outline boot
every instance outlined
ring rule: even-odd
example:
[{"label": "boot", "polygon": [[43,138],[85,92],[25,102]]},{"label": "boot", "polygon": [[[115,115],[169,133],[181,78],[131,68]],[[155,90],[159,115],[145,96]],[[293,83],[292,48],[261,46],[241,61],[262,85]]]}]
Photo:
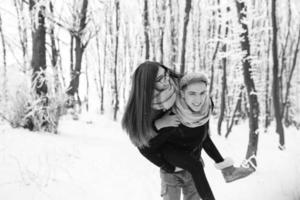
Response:
[{"label": "boot", "polygon": [[254,172],[254,169],[250,167],[249,168],[245,168],[241,166],[242,167],[234,167],[233,165],[231,166],[230,166],[221,170],[222,173],[225,180],[225,182],[229,183],[230,182],[243,178],[249,175]]},{"label": "boot", "polygon": [[214,164],[216,168],[221,170],[222,173],[224,178],[227,183],[243,178],[249,175],[254,172],[254,169],[252,168],[238,167],[234,167],[233,164],[233,160],[230,158],[224,158],[226,159],[222,162]]}]

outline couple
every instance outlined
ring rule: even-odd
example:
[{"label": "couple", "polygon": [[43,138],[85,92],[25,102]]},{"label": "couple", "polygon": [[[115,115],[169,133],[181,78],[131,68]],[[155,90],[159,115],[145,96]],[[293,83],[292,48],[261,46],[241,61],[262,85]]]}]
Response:
[{"label": "couple", "polygon": [[208,81],[205,75],[201,73],[194,73],[183,75],[178,74],[159,63],[147,61],[138,66],[133,75],[132,86],[130,96],[124,114],[122,121],[122,126],[128,134],[132,142],[146,158],[156,165],[161,168],[162,194],[164,200],[179,200],[182,189],[185,200],[214,200],[215,198],[206,177],[203,167],[201,156],[202,148],[215,162],[216,168],[221,170],[226,182],[230,182],[248,175],[254,171],[250,168],[237,168],[233,166],[233,161],[229,158],[224,159],[212,141],[209,135],[209,118],[213,107],[213,103],[209,96],[207,91]]}]

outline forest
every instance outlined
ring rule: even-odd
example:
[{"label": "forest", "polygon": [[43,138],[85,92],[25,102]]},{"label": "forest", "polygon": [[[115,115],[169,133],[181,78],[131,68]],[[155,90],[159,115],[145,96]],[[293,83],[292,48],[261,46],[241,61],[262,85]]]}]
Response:
[{"label": "forest", "polygon": [[300,128],[300,58],[299,54],[300,42],[300,5],[297,0],[278,1],[274,0],[149,0],[68,0],[64,1],[52,0],[10,0],[0,4],[0,12],[0,120],[7,122],[14,128],[26,128],[32,131],[44,131],[56,134],[60,117],[68,113],[72,114],[74,121],[83,112],[109,115],[114,120],[120,120],[128,97],[131,84],[131,76],[138,65],[146,60],[157,61],[178,72],[189,73],[202,71],[206,73],[209,79],[209,92],[215,103],[213,117],[217,122],[217,134],[230,139],[230,134],[236,125],[245,122],[249,123],[247,132],[249,140],[245,157],[251,165],[257,166],[256,158],[260,134],[268,131],[271,124],[277,127],[273,134],[278,134],[278,149],[283,150],[289,147],[285,144],[286,127]]}]

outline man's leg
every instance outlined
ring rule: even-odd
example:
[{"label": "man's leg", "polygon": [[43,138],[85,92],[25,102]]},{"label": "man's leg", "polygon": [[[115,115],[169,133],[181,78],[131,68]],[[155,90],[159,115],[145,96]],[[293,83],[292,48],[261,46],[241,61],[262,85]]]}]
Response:
[{"label": "man's leg", "polygon": [[164,172],[166,171],[160,170],[161,184],[161,196],[163,199],[164,200],[180,200],[181,190],[181,184],[180,177],[179,177],[175,174],[168,173]]}]

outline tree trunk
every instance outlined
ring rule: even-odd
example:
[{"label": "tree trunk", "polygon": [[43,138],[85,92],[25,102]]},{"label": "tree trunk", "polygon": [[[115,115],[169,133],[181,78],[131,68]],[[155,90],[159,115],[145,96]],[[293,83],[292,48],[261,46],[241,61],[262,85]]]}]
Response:
[{"label": "tree trunk", "polygon": [[176,25],[178,21],[178,17],[176,17],[177,15],[175,7],[172,2],[172,0],[169,0],[170,14],[170,26],[171,50],[171,54],[170,67],[174,70],[176,70],[176,66],[178,57],[178,34],[177,27]]},{"label": "tree trunk", "polygon": [[[42,6],[38,9],[38,22],[36,25],[35,20],[31,21],[33,22],[32,35],[32,54],[31,65],[33,70],[32,79],[33,87],[35,90],[36,94],[40,96],[42,95],[46,95],[48,90],[45,79],[46,61],[46,49],[45,45],[46,35],[45,24],[45,20],[44,16],[45,8],[46,7]],[[29,8],[32,13],[33,11],[33,7],[37,5],[35,0],[30,0],[29,3]]]},{"label": "tree trunk", "polygon": [[144,0],[144,10],[143,17],[144,29],[145,45],[145,58],[147,61],[150,57],[150,47],[149,30],[149,15],[148,4],[148,0]]},{"label": "tree trunk", "polygon": [[[79,85],[79,79],[81,72],[82,58],[85,48],[87,44],[83,44],[82,37],[82,33],[86,26],[87,20],[87,14],[88,0],[82,0],[82,4],[81,11],[79,17],[80,18],[79,23],[79,30],[76,31],[76,33],[71,33],[71,44],[73,40],[72,38],[74,38],[75,42],[75,67],[71,72],[71,80],[68,88],[67,93],[71,98],[77,97],[77,101],[78,105],[81,105],[81,101],[79,97],[78,91]],[[72,57],[73,47],[72,49],[71,47],[71,59]],[[72,63],[71,66],[72,68]]]},{"label": "tree trunk", "polygon": [[[211,77],[209,90],[209,94],[211,94],[213,89],[214,77],[214,70],[215,66],[214,66],[216,58],[220,43],[219,39],[218,39],[213,55],[212,59],[211,68]],[[219,31],[218,32],[219,34]]]},{"label": "tree trunk", "polygon": [[226,57],[224,63],[224,58],[222,59],[223,65],[223,71],[222,82],[221,97],[220,108],[220,112],[218,121],[218,125],[217,130],[218,128],[218,134],[221,135],[221,131],[222,123],[224,119],[226,103],[227,84],[226,73],[227,73],[226,66]]},{"label": "tree trunk", "polygon": [[185,9],[184,19],[183,30],[182,42],[181,51],[181,59],[180,68],[180,72],[182,75],[185,71],[185,57],[186,47],[187,33],[187,29],[189,21],[189,17],[191,8],[191,0],[186,0]]},{"label": "tree trunk", "polygon": [[118,60],[118,55],[119,37],[119,27],[120,23],[119,14],[120,11],[119,0],[117,0],[115,1],[116,11],[116,26],[115,43],[115,50],[114,65],[115,63],[114,70],[114,90],[115,94],[114,111],[114,120],[117,120],[117,113],[119,109],[119,99],[118,82],[118,76],[117,72]]},{"label": "tree trunk", "polygon": [[[204,46],[202,45],[206,43],[204,42],[202,42],[202,36],[201,38],[202,34],[201,35],[202,31],[202,21],[201,4],[199,3],[198,2],[196,10],[197,8],[199,11],[199,16],[197,21],[196,19],[197,27],[197,31],[196,29],[197,35],[197,50],[198,54],[196,55],[198,58],[198,63],[196,63],[200,66],[202,65],[203,57],[206,57],[202,54],[203,50],[202,52]],[[204,65],[205,70],[208,68],[206,67],[208,66]]]},{"label": "tree trunk", "polygon": [[273,67],[273,88],[272,92],[273,96],[273,102],[275,114],[276,122],[276,131],[279,135],[279,144],[280,144],[279,148],[283,151],[285,143],[284,138],[284,130],[282,125],[281,106],[280,98],[279,94],[278,71],[278,60],[277,39],[277,32],[276,11],[276,0],[272,0],[271,3],[271,15],[272,21],[273,39],[272,43]]},{"label": "tree trunk", "polygon": [[[59,58],[58,56],[58,62],[57,69],[59,70],[59,74],[61,78],[61,80],[62,88],[66,88],[66,83],[63,70],[62,65],[62,58],[60,54],[58,54]],[[59,52],[61,52],[60,47],[59,40],[60,39],[56,38],[57,50]]]},{"label": "tree trunk", "polygon": [[[209,94],[211,94],[213,89],[214,79],[214,75],[215,63],[217,55],[217,53],[219,50],[220,42],[221,26],[220,20],[221,16],[220,4],[220,0],[218,0],[218,10],[217,19],[220,19],[215,21],[219,21],[218,29],[217,34],[217,41],[212,58],[211,65],[211,77],[209,90]],[[213,26],[212,31],[213,29],[213,38],[214,36],[215,24],[211,25]],[[213,18],[215,14],[215,11],[213,11]]]},{"label": "tree trunk", "polygon": [[85,56],[85,61],[86,67],[85,67],[86,83],[86,94],[85,101],[86,111],[89,112],[89,83],[88,68],[89,64],[88,63],[88,59],[86,53]]},{"label": "tree trunk", "polygon": [[286,90],[283,107],[283,111],[281,116],[283,116],[285,115],[284,119],[287,126],[288,126],[292,123],[289,120],[288,116],[288,112],[287,112],[290,106],[289,98],[291,83],[292,78],[294,74],[294,71],[296,66],[298,55],[300,43],[300,28],[299,26],[299,30],[298,37],[296,47],[294,54],[291,70],[290,70],[286,85]]},{"label": "tree trunk", "polygon": [[[225,55],[222,59],[223,71],[222,84],[221,97],[220,110],[220,114],[218,122],[218,134],[221,135],[221,131],[222,123],[224,119],[224,117],[226,110],[226,105],[227,87],[227,59]],[[228,21],[226,21],[225,35],[224,38],[226,40],[228,35]],[[225,52],[226,54],[227,49],[227,45],[225,41],[222,47],[222,52]]]},{"label": "tree trunk", "polygon": [[[3,93],[4,107],[7,102],[8,104],[8,96],[7,79],[7,71],[6,54],[6,45],[4,36],[2,26],[2,18],[0,13],[0,34],[2,46],[3,65],[3,75],[1,76],[2,78],[2,87],[3,85],[2,91]],[[1,103],[1,98],[0,101]]]},{"label": "tree trunk", "polygon": [[[284,91],[283,86],[283,74],[286,69],[287,71],[287,60],[286,53],[289,39],[290,35],[291,19],[291,9],[290,0],[288,0],[288,12],[287,32],[284,43],[282,51],[281,60],[281,65],[280,72],[278,76],[279,91],[280,101],[284,103],[283,92]],[[283,107],[281,107],[280,110],[281,115],[283,118]],[[281,105],[284,106],[284,105],[285,104]]]},{"label": "tree trunk", "polygon": [[249,114],[249,140],[248,147],[246,155],[246,159],[251,163],[251,167],[255,168],[257,165],[256,157],[257,153],[258,139],[259,134],[258,129],[259,109],[259,105],[256,92],[254,81],[251,75],[251,69],[252,67],[248,57],[250,56],[250,47],[248,27],[246,17],[246,6],[243,1],[235,0],[236,5],[238,14],[238,20],[242,27],[243,31],[241,34],[241,42],[240,40],[242,50],[246,53],[243,57],[242,61],[243,69],[244,83],[246,87],[247,94],[250,107]]},{"label": "tree trunk", "polygon": [[197,54],[197,38],[198,40],[197,33],[198,28],[197,26],[198,24],[196,18],[197,20],[196,12],[194,9],[193,12],[191,14],[192,18],[191,16],[192,35],[192,66],[191,72],[195,72],[196,71],[196,67],[197,65],[199,69],[201,69],[205,66],[198,66],[197,63],[197,58],[196,60]]},{"label": "tree trunk", "polygon": [[[107,57],[107,49],[106,51],[108,44],[108,36],[109,24],[107,22],[107,17],[108,13],[107,12],[105,16],[106,20],[105,26],[106,24],[105,32],[104,49],[103,62],[102,83],[101,85],[101,79],[99,80],[100,82],[100,91],[102,95],[101,94],[100,105],[100,113],[103,114],[104,112],[104,95],[105,79],[106,75]],[[101,72],[99,68],[99,76],[101,76]]]},{"label": "tree trunk", "polygon": [[96,77],[95,80],[95,82],[98,93],[98,94],[100,101],[100,113],[103,114],[104,112],[104,104],[103,106],[104,100],[104,95],[103,90],[105,83],[105,71],[107,51],[106,52],[107,44],[107,31],[108,27],[107,22],[107,11],[105,11],[105,29],[103,53],[103,71],[101,71],[101,67],[100,52],[100,39],[98,35],[96,38],[96,43],[97,55],[98,77],[99,80],[98,81]]},{"label": "tree trunk", "polygon": [[236,101],[236,105],[231,118],[230,124],[225,135],[225,138],[229,138],[228,137],[232,129],[235,119],[236,114],[241,106],[242,99],[242,95],[244,86],[241,86],[237,102]]},{"label": "tree trunk", "polygon": [[74,37],[72,33],[70,35],[70,75],[71,79],[73,78],[74,64]]},{"label": "tree trunk", "polygon": [[[58,60],[58,51],[56,45],[54,33],[54,24],[51,24],[50,27],[50,31],[51,49],[51,62],[54,73],[54,86],[55,94],[59,94],[58,93],[60,89],[60,86],[58,72],[57,62]],[[53,5],[51,1],[49,7],[50,7],[50,11],[52,14],[53,16]]]},{"label": "tree trunk", "polygon": [[22,68],[24,73],[26,73],[28,69],[28,41],[27,30],[24,17],[24,6],[23,8],[24,1],[20,1],[14,0],[14,5],[16,9],[17,15],[18,27],[19,41],[21,46],[23,59],[23,64]]},{"label": "tree trunk", "polygon": [[[161,1],[163,2],[159,1],[156,1],[157,6],[157,10],[159,10],[157,20],[158,18],[159,30],[159,41],[160,59],[160,63],[164,63],[164,41],[165,27],[166,9],[166,0]],[[162,5],[158,5],[161,4],[158,2],[161,2]]]},{"label": "tree trunk", "polygon": [[270,64],[269,60],[270,54],[270,49],[271,42],[270,35],[270,31],[268,31],[268,44],[267,55],[267,59],[266,74],[266,83],[265,90],[266,88],[265,95],[265,122],[264,124],[265,132],[269,126],[271,122],[271,105],[269,93],[270,83]]}]

